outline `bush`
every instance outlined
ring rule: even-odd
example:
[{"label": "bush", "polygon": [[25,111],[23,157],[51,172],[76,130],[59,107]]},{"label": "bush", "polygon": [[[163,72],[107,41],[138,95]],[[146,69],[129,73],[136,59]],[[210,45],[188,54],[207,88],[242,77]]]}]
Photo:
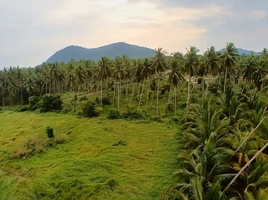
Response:
[{"label": "bush", "polygon": [[24,112],[29,110],[29,106],[21,106],[15,110],[18,112]]},{"label": "bush", "polygon": [[82,104],[82,112],[84,117],[94,117],[99,115],[100,114],[96,111],[95,107],[95,103],[88,101],[83,101]]},{"label": "bush", "polygon": [[130,111],[126,113],[124,113],[122,114],[122,118],[127,119],[147,119],[149,116],[147,112],[143,110],[133,110],[135,111]]},{"label": "bush", "polygon": [[118,110],[114,109],[111,109],[108,113],[108,114],[107,118],[110,119],[120,119],[121,117],[121,116]]},{"label": "bush", "polygon": [[64,114],[66,114],[72,112],[73,108],[71,104],[68,104],[64,107],[63,108],[61,112]]},{"label": "bush", "polygon": [[48,138],[53,138],[54,137],[53,128],[52,128],[48,126],[46,129],[46,133]]},{"label": "bush", "polygon": [[103,100],[102,101],[103,105],[111,105],[111,103],[109,99],[105,97],[101,99]]},{"label": "bush", "polygon": [[41,102],[40,105],[40,112],[47,112],[54,111],[58,111],[62,110],[62,104],[63,104],[62,100],[61,100],[59,95],[54,96],[52,95],[47,95],[43,97]]},{"label": "bush", "polygon": [[29,110],[33,111],[37,109],[38,107],[39,98],[36,96],[31,96],[29,99],[29,103],[30,107],[29,105]]}]

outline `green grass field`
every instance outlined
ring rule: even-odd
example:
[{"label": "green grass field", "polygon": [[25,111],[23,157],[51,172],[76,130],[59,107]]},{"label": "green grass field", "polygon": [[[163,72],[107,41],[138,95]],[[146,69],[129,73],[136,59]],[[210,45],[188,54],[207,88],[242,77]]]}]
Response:
[{"label": "green grass field", "polygon": [[[176,165],[176,157],[178,150],[177,138],[178,126],[148,121],[107,120],[104,116],[90,119],[78,118],[72,115],[50,113],[44,114],[39,114],[27,112],[21,113],[5,111],[0,114],[0,200],[53,199],[124,199],[159,199],[174,182],[172,174]],[[42,142],[47,140],[45,130],[47,126],[53,126],[55,137],[66,142],[46,149],[34,145],[35,150],[32,155],[14,158],[15,155],[25,151],[25,144]],[[112,146],[119,141],[125,141],[126,145]]]}]

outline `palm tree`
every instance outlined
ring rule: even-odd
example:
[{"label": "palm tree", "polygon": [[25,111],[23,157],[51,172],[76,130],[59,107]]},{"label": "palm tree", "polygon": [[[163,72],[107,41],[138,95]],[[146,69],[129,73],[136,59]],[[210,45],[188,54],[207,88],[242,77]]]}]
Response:
[{"label": "palm tree", "polygon": [[243,69],[242,70],[243,75],[243,79],[247,81],[248,82],[252,80],[252,75],[254,71],[257,67],[257,61],[254,55],[255,54],[252,54],[248,56],[242,64]]},{"label": "palm tree", "polygon": [[223,70],[224,72],[224,88],[223,95],[225,96],[226,89],[226,85],[228,73],[228,71],[230,72],[234,67],[236,65],[238,53],[237,49],[233,43],[227,43],[226,47],[223,52],[221,56]]},{"label": "palm tree", "polygon": [[[167,52],[161,48],[158,48],[155,52],[155,58],[154,56],[152,65],[154,68],[154,70],[157,75],[157,77],[160,77],[160,74],[166,70],[167,66],[166,60],[166,56]],[[159,82],[160,84],[160,78],[157,78],[157,98],[156,113],[158,117],[159,111],[158,107],[159,91],[160,87]]]},{"label": "palm tree", "polygon": [[[141,102],[144,89],[144,86],[147,79],[151,76],[152,72],[153,71],[151,65],[152,67],[150,60],[146,58],[147,59],[141,60],[138,61],[139,65],[138,63],[137,73],[136,73],[140,82],[142,82],[142,89],[140,95],[138,107],[139,109],[140,107]],[[147,95],[148,97],[148,92]]]},{"label": "palm tree", "polygon": [[102,58],[98,63],[99,66],[99,70],[98,75],[101,82],[101,105],[103,105],[103,92],[102,94],[103,86],[103,82],[109,78],[111,74],[110,67],[110,60],[106,57],[102,57]]},{"label": "palm tree", "polygon": [[29,74],[25,82],[25,86],[27,93],[28,91],[29,97],[29,106],[31,106],[30,103],[30,99],[31,95],[35,90],[35,83],[34,78],[30,75]]},{"label": "palm tree", "polygon": [[265,47],[260,53],[261,55],[261,59],[268,59],[268,51]]},{"label": "palm tree", "polygon": [[[215,50],[215,47],[212,46],[205,52],[203,57],[202,64],[199,71],[201,71],[201,75],[203,76],[209,74],[213,74],[211,75],[216,76],[219,72],[219,63],[220,59]],[[202,77],[202,95],[203,97],[204,87],[204,80]]]},{"label": "palm tree", "polygon": [[23,101],[23,82],[24,76],[23,78],[22,70],[18,67],[17,66],[16,71],[17,77],[16,78],[19,83],[20,94],[21,100],[21,104],[22,106],[24,102]]},{"label": "palm tree", "polygon": [[174,98],[175,115],[176,117],[176,94],[177,88],[180,82],[186,81],[185,80],[183,74],[181,72],[181,64],[179,60],[175,58],[174,57],[171,61],[171,71],[167,74],[169,74],[168,80],[169,84],[173,86],[174,88],[175,100]]},{"label": "palm tree", "polygon": [[199,64],[198,55],[196,54],[200,51],[195,47],[190,47],[190,50],[186,49],[187,51],[187,53],[185,55],[185,69],[189,76],[188,85],[187,105],[187,107],[189,106],[190,96],[190,95],[191,77],[195,75],[197,71],[197,68]]},{"label": "palm tree", "polygon": [[263,59],[259,59],[261,60],[258,60],[257,66],[252,74],[252,77],[253,81],[260,92],[261,89],[262,91],[263,79],[268,72],[268,61]]},{"label": "palm tree", "polygon": [[[120,107],[121,91],[121,80],[124,79],[125,73],[126,73],[123,65],[123,61],[122,58],[117,56],[115,59],[114,65],[115,63],[115,68],[114,75],[117,82],[118,90],[118,110]],[[115,91],[115,86],[114,88],[114,93]]]}]

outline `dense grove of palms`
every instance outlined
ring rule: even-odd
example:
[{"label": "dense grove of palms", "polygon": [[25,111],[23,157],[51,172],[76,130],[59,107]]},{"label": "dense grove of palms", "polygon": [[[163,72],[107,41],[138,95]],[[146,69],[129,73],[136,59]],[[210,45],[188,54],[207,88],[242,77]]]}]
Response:
[{"label": "dense grove of palms", "polygon": [[[209,200],[232,199],[268,199],[268,134],[268,128],[265,122],[267,116],[268,60],[268,53],[265,48],[259,55],[238,55],[237,50],[234,44],[228,43],[224,51],[218,53],[213,46],[201,55],[196,47],[190,47],[185,54],[175,53],[168,56],[166,51],[160,48],[156,50],[155,57],[144,59],[131,59],[126,56],[111,59],[104,57],[97,62],[88,60],[75,61],[73,60],[68,63],[45,63],[35,68],[21,69],[17,67],[4,68],[0,73],[0,101],[2,107],[28,104],[29,98],[33,95],[40,97],[46,94],[62,94],[70,91],[76,96],[88,94],[93,95],[101,99],[101,104],[104,97],[111,98],[114,106],[120,109],[122,103],[132,105],[133,99],[137,99],[137,107],[147,109],[149,103],[156,97],[155,112],[159,116],[159,106],[163,88],[168,84],[169,88],[169,98],[162,98],[168,105],[173,104],[175,116],[178,102],[185,101],[185,113],[182,130],[184,147],[180,151],[178,156],[179,164],[178,169],[175,174],[179,177],[178,184],[172,189],[173,199]],[[113,92],[113,97],[109,97],[109,91]],[[187,97],[181,100],[180,95]]]}]

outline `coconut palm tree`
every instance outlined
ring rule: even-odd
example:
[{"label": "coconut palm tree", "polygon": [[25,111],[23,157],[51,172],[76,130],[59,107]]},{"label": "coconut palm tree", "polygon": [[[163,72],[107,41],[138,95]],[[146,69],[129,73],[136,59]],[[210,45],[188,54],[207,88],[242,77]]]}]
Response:
[{"label": "coconut palm tree", "polygon": [[[116,79],[118,88],[118,110],[120,107],[121,91],[121,82],[124,78],[126,71],[125,73],[125,69],[123,65],[123,59],[121,57],[117,56],[115,59],[114,63],[115,67],[114,74],[114,78]],[[115,86],[114,88],[114,93],[115,91]]]},{"label": "coconut palm tree", "polygon": [[[167,52],[161,48],[159,48],[155,51],[155,55],[153,59],[152,65],[154,68],[154,70],[157,75],[157,77],[161,77],[160,76],[160,74],[165,71],[167,67],[166,56]],[[158,78],[157,81],[157,98],[156,113],[158,117],[159,111],[159,104],[158,106],[159,99],[160,79]]]},{"label": "coconut palm tree", "polygon": [[174,97],[175,95],[174,103],[174,107],[175,117],[176,115],[176,105],[177,103],[176,98],[176,94],[177,88],[180,82],[181,82],[185,81],[184,77],[182,73],[182,64],[179,59],[175,58],[172,58],[170,66],[171,66],[171,70],[168,74],[168,81],[170,85],[174,87]]},{"label": "coconut palm tree", "polygon": [[[140,108],[140,106],[141,102],[144,89],[145,83],[150,77],[151,76],[153,72],[152,65],[150,60],[146,58],[146,59],[138,61],[140,62],[138,66],[137,71],[138,78],[142,83],[142,88],[139,99],[138,108]],[[147,93],[147,98],[148,96],[148,91]],[[150,84],[149,85],[150,87]]]},{"label": "coconut palm tree", "polygon": [[110,76],[111,74],[110,67],[111,63],[109,59],[110,58],[104,57],[102,57],[102,58],[98,63],[99,68],[98,75],[99,78],[101,83],[101,105],[103,105],[103,82],[107,80]]},{"label": "coconut palm tree", "polygon": [[261,55],[261,59],[268,59],[268,51],[265,47],[260,53]]},{"label": "coconut palm tree", "polygon": [[[214,76],[218,75],[219,71],[219,62],[220,60],[218,55],[215,50],[215,47],[211,46],[213,47],[208,48],[206,52],[204,54],[202,58],[203,58],[201,62],[202,64],[200,65],[199,74],[201,74],[202,77],[204,76],[208,74],[210,74]],[[204,79],[202,78],[202,97],[204,96]]]},{"label": "coconut palm tree", "polygon": [[186,47],[187,53],[185,55],[185,69],[187,74],[188,72],[189,77],[188,84],[188,88],[187,103],[187,107],[189,106],[190,96],[190,92],[191,80],[192,76],[196,75],[198,66],[199,66],[199,61],[197,53],[200,51],[195,47],[190,47],[189,51]]},{"label": "coconut palm tree", "polygon": [[252,54],[250,55],[246,58],[242,64],[243,69],[242,70],[243,75],[243,79],[247,81],[248,82],[252,80],[252,75],[254,71],[257,67],[257,61],[255,56],[253,55],[255,54]]},{"label": "coconut palm tree", "polygon": [[222,65],[224,73],[224,89],[223,94],[225,97],[226,87],[227,79],[228,75],[228,71],[230,72],[235,66],[237,62],[238,53],[237,49],[233,43],[227,43],[226,47],[223,52],[221,56]]}]

